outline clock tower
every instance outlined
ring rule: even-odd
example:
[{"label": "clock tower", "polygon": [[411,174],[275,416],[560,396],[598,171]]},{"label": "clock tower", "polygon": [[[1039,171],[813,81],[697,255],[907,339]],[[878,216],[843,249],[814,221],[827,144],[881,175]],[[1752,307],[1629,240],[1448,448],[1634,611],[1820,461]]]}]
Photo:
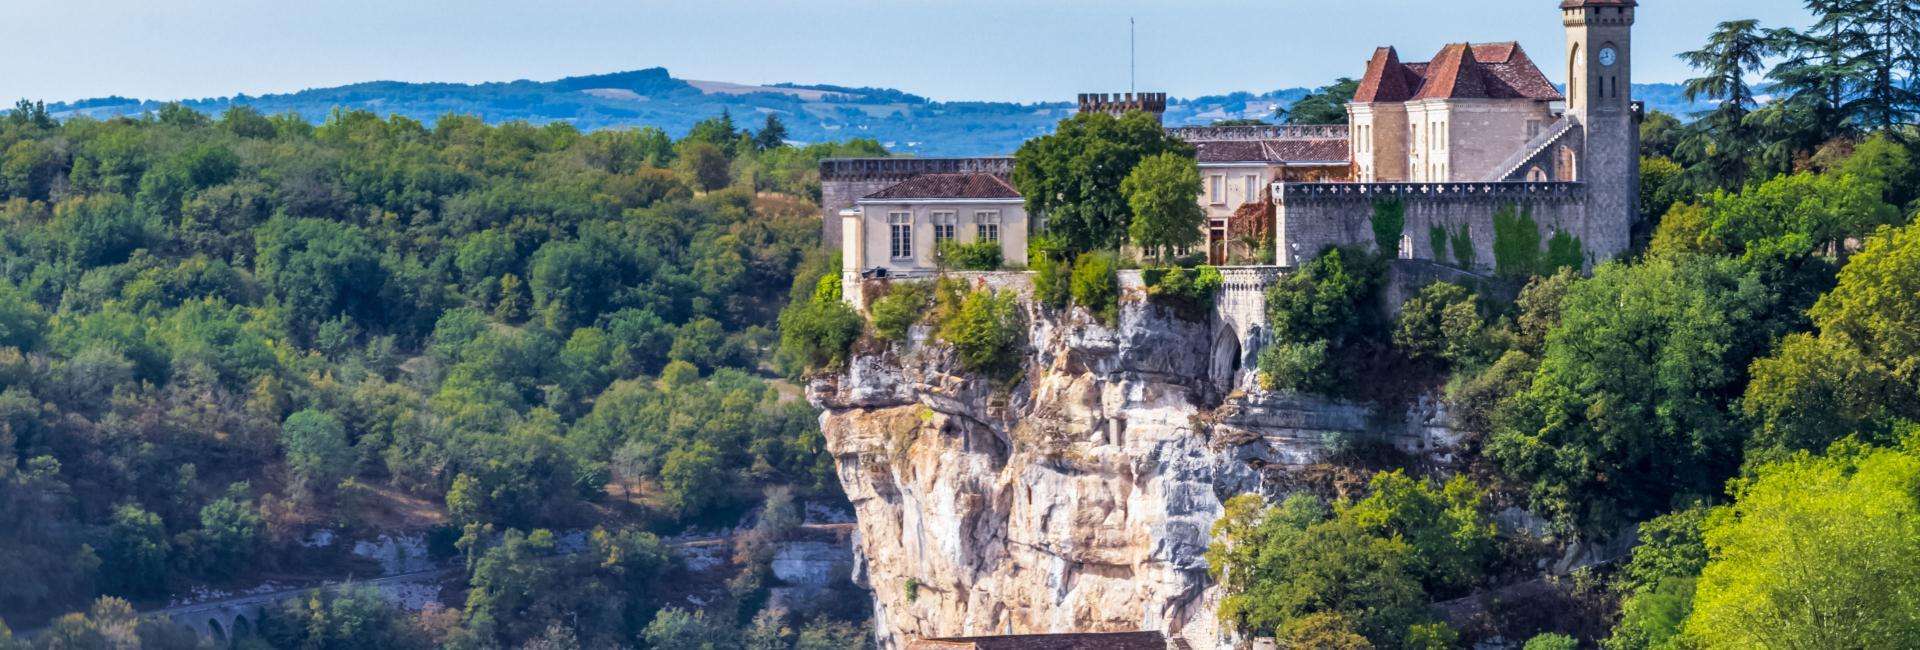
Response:
[{"label": "clock tower", "polygon": [[1638,217],[1639,148],[1637,111],[1632,98],[1632,30],[1637,0],[1565,0],[1560,4],[1567,36],[1567,115],[1579,123],[1585,135],[1574,177],[1587,186],[1587,237],[1606,241],[1586,241],[1588,250],[1625,250],[1634,220]]}]

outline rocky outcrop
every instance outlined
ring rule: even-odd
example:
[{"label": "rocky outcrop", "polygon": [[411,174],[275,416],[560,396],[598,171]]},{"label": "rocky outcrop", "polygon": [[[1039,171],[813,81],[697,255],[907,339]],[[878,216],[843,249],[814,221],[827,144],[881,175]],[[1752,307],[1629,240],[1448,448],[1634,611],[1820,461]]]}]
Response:
[{"label": "rocky outcrop", "polygon": [[1247,491],[1275,491],[1274,474],[1320,461],[1346,441],[1366,436],[1414,451],[1445,444],[1444,414],[1432,409],[1384,419],[1369,407],[1244,390],[1249,357],[1224,324],[1187,322],[1142,301],[1134,291],[1116,327],[1103,327],[1078,310],[1065,315],[1030,306],[1027,369],[1022,382],[1010,389],[964,373],[948,349],[923,340],[857,355],[846,374],[815,380],[809,396],[823,410],[822,426],[857,518],[857,578],[872,589],[882,645],[899,648],[907,638],[993,634],[1159,630],[1199,648],[1220,647],[1228,641],[1215,625],[1216,600],[1203,555],[1225,499]]}]

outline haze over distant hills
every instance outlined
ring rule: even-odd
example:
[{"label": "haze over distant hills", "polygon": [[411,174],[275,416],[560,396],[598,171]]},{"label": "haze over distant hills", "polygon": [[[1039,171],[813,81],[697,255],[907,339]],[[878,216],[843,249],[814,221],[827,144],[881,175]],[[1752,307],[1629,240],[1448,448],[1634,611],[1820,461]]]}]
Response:
[{"label": "haze over distant hills", "polygon": [[[1074,93],[1109,89],[1062,89],[1060,102],[1027,104],[999,102],[936,101],[894,89],[784,84],[762,86],[673,78],[665,68],[655,68],[538,82],[525,80],[474,84],[377,81],[280,94],[187,100],[183,104],[212,114],[233,105],[247,104],[267,113],[293,112],[319,122],[337,107],[401,115],[428,122],[448,113],[475,114],[490,122],[522,120],[538,123],[565,121],[586,129],[656,126],[678,137],[698,121],[729,110],[739,126],[757,128],[767,114],[780,114],[792,140],[805,143],[872,137],[894,152],[919,155],[981,155],[1010,153],[1024,140],[1048,132],[1058,120],[1072,113]],[[1171,101],[1166,118],[1169,125],[1203,125],[1222,119],[1271,118],[1275,108],[1286,106],[1311,92],[1307,88],[1292,88],[1259,93],[1244,92]],[[162,102],[113,96],[49,105],[59,116],[86,115],[99,118],[140,114],[158,109]],[[1698,108],[1687,103],[1676,84],[1636,84],[1634,92],[1652,108],[1685,116]]]}]

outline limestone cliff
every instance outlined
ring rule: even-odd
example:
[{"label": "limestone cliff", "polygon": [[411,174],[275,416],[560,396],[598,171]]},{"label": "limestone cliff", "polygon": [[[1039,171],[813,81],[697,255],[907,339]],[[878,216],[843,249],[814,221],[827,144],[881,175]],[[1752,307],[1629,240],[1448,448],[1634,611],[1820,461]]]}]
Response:
[{"label": "limestone cliff", "polygon": [[1029,361],[1022,383],[1008,390],[962,372],[948,348],[924,341],[858,353],[845,374],[816,380],[810,389],[843,485],[857,512],[857,578],[872,588],[882,646],[897,647],[908,637],[1083,631],[1163,630],[1200,649],[1223,646],[1203,553],[1224,500],[1246,491],[1281,491],[1288,470],[1320,461],[1342,441],[1367,436],[1419,452],[1444,441],[1445,428],[1431,426],[1420,410],[1383,420],[1369,408],[1249,390],[1248,353],[1218,313],[1210,322],[1189,322],[1142,301],[1135,286],[1112,329],[1094,322],[1081,310],[1064,314],[1029,306]]}]

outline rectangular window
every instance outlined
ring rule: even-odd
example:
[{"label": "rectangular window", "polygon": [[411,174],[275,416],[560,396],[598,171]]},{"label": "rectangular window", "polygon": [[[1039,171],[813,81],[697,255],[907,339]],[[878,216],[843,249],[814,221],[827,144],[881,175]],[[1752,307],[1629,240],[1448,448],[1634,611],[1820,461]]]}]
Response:
[{"label": "rectangular window", "polygon": [[911,213],[903,212],[896,212],[888,214],[888,221],[890,228],[890,256],[896,260],[909,259],[913,257],[913,226]]},{"label": "rectangular window", "polygon": [[1258,199],[1259,184],[1259,176],[1250,174],[1244,176],[1243,180],[1244,184],[1244,202],[1249,203],[1256,202]]},{"label": "rectangular window", "polygon": [[998,211],[981,211],[975,213],[975,220],[977,227],[977,241],[992,241],[996,242],[1000,240],[1000,216]]},{"label": "rectangular window", "polygon": [[1224,176],[1220,175],[1211,175],[1209,178],[1208,191],[1209,203],[1216,205],[1224,204],[1225,200],[1224,193],[1225,193]]},{"label": "rectangular window", "polygon": [[936,247],[943,243],[954,239],[957,222],[957,213],[949,211],[938,211],[931,213],[930,218]]}]

